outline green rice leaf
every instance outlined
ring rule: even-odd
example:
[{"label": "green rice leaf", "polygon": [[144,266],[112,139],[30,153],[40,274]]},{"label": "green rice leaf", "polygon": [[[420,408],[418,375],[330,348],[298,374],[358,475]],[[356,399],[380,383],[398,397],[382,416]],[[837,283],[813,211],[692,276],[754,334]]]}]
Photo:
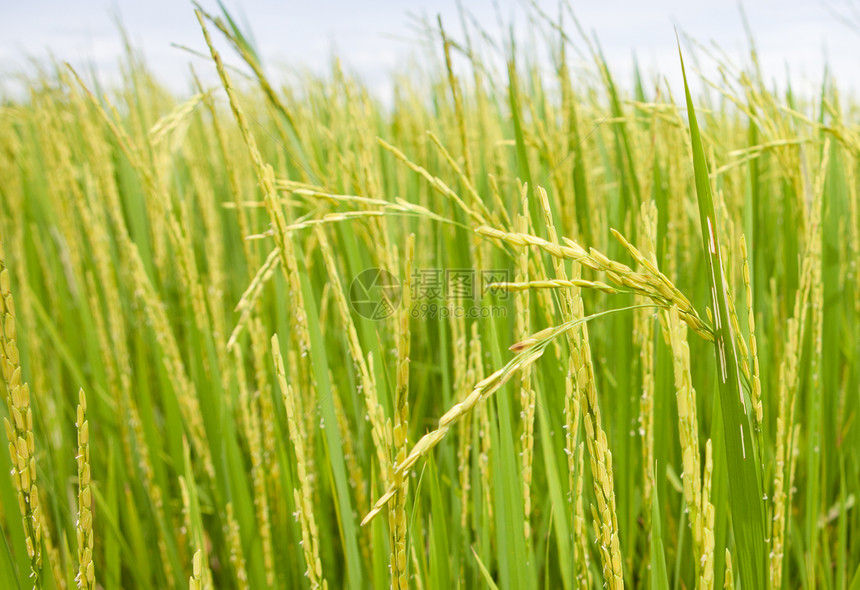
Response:
[{"label": "green rice leaf", "polygon": [[[665,555],[662,537],[661,516],[660,516],[658,492],[659,486],[654,486],[651,501],[651,548],[650,552],[651,586],[652,590],[668,590],[669,586]],[[654,470],[654,479],[656,482],[657,476],[656,464]]]},{"label": "green rice leaf", "polygon": [[743,396],[734,336],[729,318],[729,292],[723,269],[717,221],[704,149],[681,55],[681,62],[690,130],[698,206],[714,316],[714,342],[717,365],[718,387],[723,415],[725,440],[729,477],[729,508],[736,541],[741,580],[745,589],[765,588],[765,544],[763,498],[760,467],[754,447],[749,410]]}]

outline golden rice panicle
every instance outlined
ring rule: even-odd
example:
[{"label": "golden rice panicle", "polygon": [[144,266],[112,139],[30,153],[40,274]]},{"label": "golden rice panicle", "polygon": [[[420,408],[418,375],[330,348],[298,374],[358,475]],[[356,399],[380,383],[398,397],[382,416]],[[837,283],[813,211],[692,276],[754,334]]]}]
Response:
[{"label": "golden rice panicle", "polygon": [[[712,541],[713,531],[707,527],[707,503],[703,491],[703,478],[710,484],[710,473],[702,474],[699,447],[696,392],[692,385],[689,347],[686,337],[686,326],[680,320],[680,314],[675,306],[665,312],[666,321],[672,353],[683,468],[682,477],[685,502],[690,514],[689,523],[691,527],[696,574],[701,583],[707,576],[703,573],[709,557],[712,561],[712,548],[710,552],[706,548],[708,533]],[[713,576],[711,571],[711,585]]]},{"label": "golden rice panicle", "polygon": [[[594,493],[597,505],[591,504],[593,524],[603,567],[604,581],[611,590],[619,590],[624,587],[622,557],[617,518],[612,465],[612,454],[608,447],[607,436],[603,428],[597,394],[587,326],[584,324],[579,327],[579,335],[571,340],[577,346],[571,350],[576,368],[575,386],[578,392],[579,403],[583,410],[586,445],[589,451]],[[577,294],[573,301],[573,318],[584,318],[584,310],[581,295]]]},{"label": "golden rice panicle", "polygon": [[232,502],[228,502],[226,506],[226,527],[225,535],[230,552],[229,559],[235,573],[237,588],[240,590],[248,590],[249,586],[246,562],[242,545],[239,524],[235,516]]},{"label": "golden rice panicle", "polygon": [[575,463],[576,451],[578,447],[579,427],[581,420],[581,410],[574,379],[575,366],[572,357],[568,362],[568,372],[566,378],[565,404],[564,408],[565,420],[564,428],[565,432],[565,453],[567,457],[569,472],[569,501],[573,501],[575,497],[575,490],[577,486],[575,479],[577,472]]},{"label": "golden rice panicle", "polygon": [[634,273],[628,268],[621,264],[610,260],[592,248],[590,254],[598,263],[608,266],[609,277],[613,277],[613,268],[616,273],[621,273],[616,280],[659,303],[674,304],[678,309],[684,322],[705,340],[713,340],[713,330],[699,318],[698,313],[688,299],[656,265],[653,258],[649,258],[644,255],[619,232],[614,229],[609,229],[613,236],[644,269],[644,273]]},{"label": "golden rice panicle", "polygon": [[[438,421],[437,428],[421,437],[412,447],[405,459],[397,463],[395,474],[408,472],[423,456],[429,452],[445,438],[449,430],[470,414],[479,404],[497,391],[517,374],[520,369],[538,360],[543,354],[547,341],[541,343],[534,343],[519,351],[518,355],[506,365],[478,382],[467,396],[450,408]],[[392,483],[388,487],[384,494],[378,498],[375,504],[362,521],[362,527],[374,519],[396,495],[397,487]],[[570,330],[570,325],[549,329],[548,338],[552,338],[564,331]]]},{"label": "golden rice panicle", "polygon": [[306,353],[309,347],[309,339],[306,314],[302,295],[295,249],[275,186],[275,178],[272,166],[264,162],[243,110],[240,106],[220,55],[213,44],[201,10],[197,8],[195,12],[207,45],[209,49],[228,99],[231,108],[254,166],[254,171],[264,197],[266,207],[272,227],[272,233],[284,275],[290,290],[293,312],[290,316],[291,323],[302,353]]},{"label": "golden rice panicle", "polygon": [[3,419],[9,445],[9,452],[13,468],[11,473],[18,498],[18,505],[22,517],[26,544],[34,587],[38,587],[41,575],[42,555],[42,518],[36,476],[35,445],[33,429],[33,420],[28,383],[22,383],[22,373],[17,342],[15,305],[11,290],[11,279],[10,272],[6,265],[2,240],[0,243],[0,362],[7,393],[7,402],[10,419]]},{"label": "golden rice panicle", "polygon": [[[471,488],[471,472],[472,430],[474,419],[462,420],[458,433],[460,444],[458,448],[458,466],[461,508],[460,524],[462,529],[466,528],[468,519],[469,495]],[[481,356],[481,342],[478,331],[478,323],[473,323],[471,329],[471,337],[469,343],[469,354],[465,376],[466,381],[471,383],[475,381],[480,370]]]},{"label": "golden rice panicle", "polygon": [[[580,440],[580,429],[582,410],[581,384],[576,379],[579,366],[574,353],[568,357],[568,371],[565,382],[565,400],[564,404],[565,424],[565,450],[568,466],[568,488],[569,498],[572,504],[575,542],[573,548],[576,567],[576,582],[579,589],[584,590],[591,587],[592,581],[590,566],[590,554],[588,546],[584,506],[585,454],[585,443]],[[560,299],[561,313],[566,322],[572,320],[574,311],[581,304],[579,278],[581,269],[579,265],[572,265],[572,276],[569,281],[564,266],[554,259],[557,281],[567,281],[570,288],[562,290]],[[556,239],[556,233],[545,192],[539,188],[538,192],[544,211],[548,233],[552,239]],[[578,350],[579,340],[568,332],[567,336],[571,351]]]},{"label": "golden rice panicle", "polygon": [[[617,518],[612,465],[612,456],[605,431],[603,427],[599,408],[589,341],[587,327],[583,324],[580,328],[580,338],[579,347],[572,350],[577,366],[576,386],[579,392],[580,403],[584,409],[583,413],[587,447],[589,451],[594,492],[597,505],[591,506],[595,536],[598,543],[603,569],[604,582],[613,590],[624,588],[622,557]],[[581,296],[577,296],[574,302],[574,317],[584,317]]]},{"label": "golden rice panicle", "polygon": [[[796,441],[794,423],[794,399],[797,388],[798,359],[800,354],[799,335],[802,328],[794,317],[786,321],[787,340],[783,360],[779,368],[778,409],[776,424],[773,500],[773,525],[771,537],[771,550],[769,555],[771,587],[777,588],[781,587],[788,513],[791,503],[791,469],[794,445]],[[797,309],[802,298],[799,291],[795,303]]]},{"label": "golden rice panicle", "polygon": [[648,274],[635,272],[630,267],[610,259],[593,248],[587,252],[582,246],[567,238],[563,239],[564,245],[553,243],[533,235],[516,232],[508,232],[483,225],[474,230],[480,235],[515,246],[535,246],[555,258],[573,260],[592,270],[605,272],[612,282],[646,297],[661,305],[675,304],[682,314],[682,318],[698,335],[707,340],[713,340],[713,330],[700,317],[686,296],[664,275],[655,268],[639,252],[616,231],[612,230],[613,235],[624,245],[633,256],[649,270]]},{"label": "golden rice panicle", "polygon": [[[480,443],[480,448],[478,454],[478,459],[481,481],[492,481],[493,472],[492,470],[494,449],[492,444],[490,412],[486,405],[480,404],[476,411],[476,421],[478,429],[478,436]],[[493,494],[491,487],[484,485],[484,500],[488,516],[491,522],[493,522],[494,509]],[[480,356],[477,365],[477,369],[481,369]]]},{"label": "golden rice panicle", "polygon": [[381,147],[389,152],[411,170],[423,177],[438,192],[443,196],[453,201],[461,210],[468,215],[476,226],[483,226],[489,222],[480,212],[476,211],[467,205],[457,193],[453,190],[441,179],[429,172],[423,167],[413,162],[400,150],[391,144],[380,138],[376,139]]},{"label": "golden rice panicle", "polygon": [[539,279],[522,282],[500,282],[491,284],[493,288],[502,289],[507,291],[518,292],[530,290],[535,290],[538,297],[541,302],[541,306],[546,306],[545,301],[548,299],[550,303],[552,295],[545,295],[546,299],[542,298],[540,294],[545,294],[547,290],[554,289],[573,289],[582,288],[591,289],[607,294],[634,293],[634,291],[624,288],[617,288],[600,281],[592,281],[579,278],[566,279],[552,278]]},{"label": "golden rice panicle", "polygon": [[[542,312],[544,321],[547,325],[551,325],[556,322],[556,308],[554,296],[550,288],[537,288],[534,293],[536,297],[538,310]],[[532,257],[529,262],[529,272],[531,276],[540,277],[548,277],[548,271],[545,263],[542,257]],[[555,355],[556,361],[562,362],[562,347],[560,342],[556,340],[551,344]],[[492,287],[504,289],[503,283],[495,283]],[[533,285],[532,280],[526,284]]]},{"label": "golden rice panicle", "polygon": [[312,588],[327,588],[327,583],[322,574],[322,566],[319,554],[319,534],[313,510],[313,494],[310,475],[307,471],[307,459],[305,445],[306,434],[303,426],[300,399],[286,381],[285,369],[278,338],[276,334],[272,338],[272,351],[278,382],[280,386],[286,410],[289,433],[296,456],[297,479],[300,487],[294,489],[293,494],[296,511],[296,517],[299,522],[302,533],[302,549],[307,569],[305,573],[309,580]]},{"label": "golden rice panicle", "polygon": [[[565,381],[565,402],[564,409],[565,451],[568,467],[568,499],[572,505],[574,532],[575,540],[573,550],[576,567],[576,578],[577,588],[584,590],[591,587],[590,558],[588,547],[584,509],[583,492],[585,475],[584,444],[580,439],[581,408],[579,392],[576,386],[574,375],[576,369],[572,355],[568,361],[568,371]],[[574,275],[578,272],[577,266],[573,268]]]},{"label": "golden rice panicle", "polygon": [[753,408],[754,427],[757,435],[759,452],[763,454],[763,436],[762,432],[763,412],[763,407],[761,399],[761,388],[760,371],[757,346],[755,317],[752,292],[750,270],[746,239],[745,235],[741,235],[740,245],[742,262],[742,271],[748,314],[749,348],[751,363],[751,401]]},{"label": "golden rice panicle", "polygon": [[411,279],[415,242],[415,234],[410,234],[407,239],[401,307],[398,330],[397,359],[397,368],[395,390],[393,442],[394,446],[393,480],[396,491],[396,497],[389,516],[392,539],[391,566],[392,588],[396,590],[407,590],[408,586],[406,546],[407,542],[407,525],[406,502],[408,487],[407,473],[398,469],[398,465],[405,460],[408,452],[408,420],[409,364],[410,342],[411,335],[409,322],[411,314]]},{"label": "golden rice panicle", "polygon": [[731,554],[728,548],[725,551],[725,569],[724,590],[734,590],[734,576],[733,571]]},{"label": "golden rice panicle", "polygon": [[713,473],[713,456],[711,439],[707,439],[706,444],[702,491],[702,542],[700,562],[701,568],[699,579],[701,588],[705,590],[712,590],[714,585],[715,539],[714,535],[715,519],[715,508],[710,499]]},{"label": "golden rice panicle", "polygon": [[[650,506],[653,483],[654,445],[654,403],[653,399],[655,386],[654,361],[654,311],[646,308],[634,310],[634,340],[638,347],[639,351],[641,382],[641,394],[639,402],[639,434],[642,438],[643,472],[643,506]],[[644,255],[656,266],[656,253],[657,213],[656,206],[653,200],[643,203],[640,211],[638,232],[645,245]],[[645,519],[650,519],[650,511],[644,510]]]},{"label": "golden rice panicle", "polygon": [[[521,370],[520,387],[521,415],[523,422],[523,431],[521,435],[524,515],[524,534],[527,539],[531,536],[531,504],[532,466],[534,455],[535,393],[531,385],[531,374],[530,367],[526,367]],[[524,290],[515,299],[515,335],[521,342],[530,334],[530,307],[529,290]],[[522,213],[518,217],[519,230],[527,233],[529,224],[528,186],[525,184],[520,188]],[[522,249],[516,260],[516,278],[518,282],[527,282],[529,270],[529,249]]]},{"label": "golden rice panicle", "polygon": [[[277,505],[279,499],[284,497],[281,488],[282,479],[280,475],[281,466],[272,449],[277,448],[277,434],[275,430],[276,418],[276,408],[272,394],[272,385],[270,377],[270,366],[267,361],[269,357],[269,342],[263,322],[259,316],[255,316],[249,323],[250,349],[254,372],[254,382],[256,386],[256,398],[259,404],[259,413],[262,426],[262,435],[263,463],[266,474],[264,479],[268,484],[270,503]],[[246,384],[243,363],[235,362],[230,365],[240,380],[240,384]]]},{"label": "golden rice panicle", "polygon": [[574,531],[577,541],[574,546],[577,563],[577,586],[582,590],[592,588],[591,559],[588,543],[587,527],[585,518],[584,503],[585,455],[585,442],[580,442],[576,455],[574,500]]},{"label": "golden rice panicle", "polygon": [[[611,590],[619,590],[624,588],[622,557],[618,527],[612,470],[612,454],[608,447],[607,438],[598,418],[589,405],[589,411],[585,413],[586,442],[588,443],[593,477],[593,484],[597,505],[591,504],[594,531],[602,561],[604,581]],[[582,397],[589,397],[591,393],[587,393]]]},{"label": "golden rice panicle", "polygon": [[78,517],[76,526],[77,532],[78,557],[79,569],[75,579],[78,588],[82,590],[93,590],[95,586],[95,569],[93,561],[94,535],[93,530],[92,495],[90,487],[91,475],[89,444],[89,424],[87,418],[87,404],[84,390],[80,389],[76,423],[78,442],[77,464],[78,472]]},{"label": "golden rice panicle", "polygon": [[194,554],[192,560],[192,574],[189,578],[189,590],[203,590],[204,586],[203,577],[203,555],[202,550],[198,549]]},{"label": "golden rice panicle", "polygon": [[[584,322],[566,334],[571,353],[571,373],[574,377],[573,381],[575,402],[569,402],[575,422],[565,424],[576,432],[579,412],[584,409],[586,441],[591,461],[593,484],[598,506],[591,505],[595,535],[599,545],[605,583],[613,590],[623,589],[622,559],[616,512],[611,456],[605,432],[602,427],[593,370],[587,326]],[[562,290],[561,305],[563,318],[567,321],[585,318],[581,294],[578,288]],[[550,252],[563,248],[575,249],[569,241],[567,247],[559,246],[547,193],[542,187],[538,187],[538,194],[544,215],[549,241],[544,242]],[[577,487],[577,494],[580,498],[584,464],[581,453],[579,464],[575,466],[575,479],[570,488]],[[566,271],[561,259],[566,256],[553,256],[557,279],[567,281]],[[582,575],[582,567],[587,567],[587,549],[581,548],[577,557],[581,558],[578,580],[581,585],[588,574]],[[584,511],[578,506],[574,506],[575,518],[582,514],[582,532],[584,537]],[[577,261],[582,265],[587,258],[581,258]],[[574,271],[578,279],[579,267]]]},{"label": "golden rice panicle", "polygon": [[458,176],[460,180],[470,197],[470,201],[480,209],[482,214],[488,219],[492,219],[493,215],[479,195],[474,187],[471,180],[471,173],[465,173],[458,163],[450,153],[444,146],[439,138],[431,131],[426,132],[431,141],[443,156],[449,165]]},{"label": "golden rice panicle", "polygon": [[[270,586],[275,583],[274,552],[272,543],[271,520],[266,481],[266,471],[263,459],[264,451],[262,437],[262,429],[259,413],[258,392],[251,396],[244,381],[239,383],[239,409],[247,439],[251,461],[251,481],[253,492],[253,500],[262,548],[264,566],[266,571],[267,582]],[[237,366],[244,362],[237,347],[234,351]]]}]

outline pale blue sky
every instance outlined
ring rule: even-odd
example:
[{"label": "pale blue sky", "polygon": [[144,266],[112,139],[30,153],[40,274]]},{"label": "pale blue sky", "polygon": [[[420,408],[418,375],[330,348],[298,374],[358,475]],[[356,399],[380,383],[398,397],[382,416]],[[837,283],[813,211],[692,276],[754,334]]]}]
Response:
[{"label": "pale blue sky", "polygon": [[[93,61],[107,78],[116,74],[116,61],[123,47],[112,14],[120,13],[135,45],[143,50],[152,69],[171,86],[181,90],[187,89],[188,63],[195,60],[198,69],[207,69],[205,64],[172,46],[171,42],[204,49],[190,2],[163,0],[136,2],[128,0],[46,0],[27,3],[19,0],[0,0],[0,86],[9,87],[8,74],[26,69],[28,56],[44,57],[49,49],[58,57],[78,65]],[[390,72],[405,67],[409,56],[419,54],[419,47],[404,40],[414,35],[409,14],[433,17],[440,12],[447,27],[456,37],[460,29],[455,0],[367,0],[362,2],[289,0],[280,2],[224,0],[227,7],[250,24],[268,68],[276,73],[282,65],[325,69],[334,47],[349,69],[360,74],[382,94],[390,89]],[[666,76],[674,88],[679,72],[673,26],[704,44],[715,43],[737,60],[747,51],[739,8],[734,2],[669,0],[627,2],[570,0],[582,25],[598,35],[609,63],[622,78],[630,72],[633,52],[645,70]],[[747,0],[745,9],[756,40],[766,77],[784,81],[787,64],[791,66],[793,84],[813,89],[821,79],[825,58],[844,92],[860,89],[860,31],[850,29],[833,17],[833,10],[847,14],[851,5],[860,10],[860,0]],[[492,0],[464,0],[464,4],[493,32],[498,31]],[[506,21],[512,18],[520,30],[526,30],[522,0],[497,0]],[[555,15],[557,2],[538,2]],[[212,12],[219,11],[214,0],[201,1]],[[715,77],[716,71],[703,61],[704,74]]]}]

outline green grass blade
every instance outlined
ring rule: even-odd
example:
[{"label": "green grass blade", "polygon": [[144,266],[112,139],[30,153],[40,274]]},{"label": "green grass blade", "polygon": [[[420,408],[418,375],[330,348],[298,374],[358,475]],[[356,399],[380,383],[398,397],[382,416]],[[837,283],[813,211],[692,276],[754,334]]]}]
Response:
[{"label": "green grass blade", "polygon": [[857,570],[851,583],[849,590],[860,590],[860,566],[858,566]]},{"label": "green grass blade", "polygon": [[484,580],[488,586],[492,590],[499,590],[487,568],[481,560],[477,553],[473,547],[472,551]]},{"label": "green grass blade", "polygon": [[[669,585],[665,554],[663,545],[659,498],[658,495],[658,486],[654,486],[651,501],[651,549],[650,554],[651,586],[652,590],[668,590]],[[655,465],[654,472],[654,479],[657,480],[657,470]]]},{"label": "green grass blade", "polygon": [[2,550],[0,550],[0,577],[3,587],[7,588],[20,590],[21,588],[19,577],[16,571],[7,537],[4,535],[0,535],[2,538]]},{"label": "green grass blade", "polygon": [[743,586],[747,590],[765,587],[765,540],[760,465],[757,460],[747,407],[744,401],[734,337],[729,319],[729,294],[723,268],[717,221],[703,145],[681,55],[681,63],[690,129],[698,206],[714,316],[715,349],[718,368],[718,382],[723,418],[729,478],[729,507],[736,541],[740,573]]}]

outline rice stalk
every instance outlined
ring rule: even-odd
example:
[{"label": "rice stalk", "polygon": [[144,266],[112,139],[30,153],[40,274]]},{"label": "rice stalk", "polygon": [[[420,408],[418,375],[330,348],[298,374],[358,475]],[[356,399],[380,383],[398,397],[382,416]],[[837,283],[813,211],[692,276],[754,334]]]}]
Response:
[{"label": "rice stalk", "polygon": [[[531,534],[531,502],[532,468],[534,456],[535,393],[531,384],[530,371],[528,367],[521,370],[520,387],[520,400],[523,431],[521,435],[524,520],[524,537],[529,540]],[[519,292],[514,302],[515,323],[514,330],[517,339],[524,340],[531,331],[529,290],[524,290]],[[529,273],[529,253],[527,249],[523,249],[516,258],[516,279],[521,282],[527,282]],[[528,187],[524,185],[520,192],[521,196],[521,212],[518,216],[519,229],[524,232],[528,230],[529,220]]]},{"label": "rice stalk", "polygon": [[4,418],[4,424],[9,444],[9,453],[13,468],[11,474],[17,496],[18,506],[23,522],[27,553],[30,564],[30,575],[34,588],[39,588],[41,584],[42,550],[42,519],[39,492],[36,482],[35,438],[33,431],[33,417],[29,387],[23,380],[17,341],[15,303],[11,290],[11,276],[7,265],[2,241],[0,241],[0,315],[2,322],[0,337],[0,362],[6,387],[6,401],[10,418]]},{"label": "rice stalk", "polygon": [[[275,582],[274,553],[269,501],[266,486],[266,469],[263,458],[264,449],[262,440],[263,430],[260,417],[258,400],[260,396],[259,390],[253,395],[248,391],[247,384],[242,380],[239,384],[240,391],[238,401],[239,414],[247,437],[251,464],[251,479],[253,490],[253,499],[262,547],[263,559],[268,585],[272,586]],[[241,355],[236,351],[236,364],[240,366],[243,362]]]},{"label": "rice stalk", "polygon": [[[405,459],[397,464],[394,475],[407,473],[419,460],[443,440],[451,428],[467,415],[480,403],[493,394],[513,377],[521,369],[537,361],[543,354],[547,345],[554,339],[581,324],[595,318],[622,310],[612,310],[574,319],[561,325],[543,330],[520,342],[512,345],[511,350],[518,354],[504,366],[477,383],[468,395],[452,407],[439,419],[437,428],[421,437],[412,447]],[[385,493],[381,495],[362,521],[363,526],[369,523],[396,495],[396,487],[390,484]]]},{"label": "rice stalk", "polygon": [[[746,238],[742,234],[740,243],[742,262],[742,269],[748,315],[747,319],[750,348],[750,356],[752,360],[751,385],[750,394],[754,418],[754,427],[758,441],[758,445],[760,456],[764,451],[763,426],[764,417],[761,396],[761,383],[757,344],[755,332],[756,325],[750,274],[750,270],[747,249]],[[759,459],[763,464],[763,456]]]},{"label": "rice stalk", "polygon": [[714,316],[714,339],[716,360],[719,370],[719,387],[729,479],[729,497],[733,528],[740,555],[740,574],[744,587],[763,587],[765,583],[765,538],[761,465],[758,461],[754,440],[750,432],[750,418],[740,380],[740,372],[736,351],[736,339],[733,333],[729,309],[730,294],[723,264],[720,238],[703,143],[685,73],[682,58],[681,65],[685,81],[685,94],[688,113],[698,208]]},{"label": "rice stalk", "polygon": [[337,308],[340,318],[346,329],[348,348],[355,368],[358,374],[360,391],[364,400],[368,419],[371,425],[371,433],[378,461],[379,476],[383,486],[387,485],[391,478],[390,469],[389,449],[393,448],[392,430],[385,420],[385,413],[374,381],[371,374],[370,365],[363,351],[359,338],[339,276],[332,251],[325,233],[318,229],[317,235]]},{"label": "rice stalk", "polygon": [[[655,390],[654,361],[654,326],[653,315],[648,309],[644,308],[634,312],[634,339],[639,349],[642,393],[639,400],[639,434],[642,438],[643,470],[643,506],[650,506],[653,486],[654,442],[654,394]],[[641,206],[639,222],[639,233],[646,245],[644,250],[656,268],[656,248],[657,216],[656,205],[652,200]]]},{"label": "rice stalk", "polygon": [[[685,503],[689,513],[689,522],[692,534],[693,550],[698,580],[704,580],[703,565],[707,560],[708,551],[706,547],[705,532],[707,528],[706,501],[704,497],[701,462],[699,451],[699,445],[696,392],[692,385],[689,347],[686,340],[686,328],[681,322],[676,308],[671,308],[665,316],[673,360],[678,419],[678,426],[683,462],[682,477]],[[706,469],[705,478],[709,478]],[[713,575],[711,571],[711,586]],[[713,545],[711,540],[711,554]]]},{"label": "rice stalk", "polygon": [[189,579],[189,590],[203,590],[204,586],[203,573],[203,555],[202,550],[198,549],[194,554],[192,561],[192,574]]},{"label": "rice stalk", "polygon": [[320,539],[313,508],[313,493],[311,487],[310,476],[307,471],[307,451],[304,443],[306,436],[300,419],[302,412],[299,398],[287,382],[281,350],[277,334],[272,339],[272,352],[279,385],[286,409],[290,439],[295,450],[298,485],[293,492],[297,519],[300,523],[302,534],[302,548],[307,569],[305,573],[313,588],[327,589],[328,585],[323,575],[319,552]]},{"label": "rice stalk", "polygon": [[[698,112],[673,102],[667,84],[635,66],[631,82],[619,82],[595,39],[571,37],[567,5],[553,18],[532,2],[526,44],[463,8],[459,28],[414,19],[411,34],[424,35],[430,55],[391,78],[389,97],[333,60],[327,72],[292,72],[278,81],[252,35],[226,12],[200,15],[250,74],[230,65],[226,52],[191,53],[219,70],[225,101],[192,74],[186,93],[165,88],[130,42],[116,82],[103,86],[96,72],[81,72],[87,86],[59,62],[31,68],[18,79],[25,92],[0,98],[0,229],[9,265],[0,276],[15,294],[14,331],[19,369],[34,393],[27,404],[38,465],[38,520],[3,515],[0,587],[30,588],[27,536],[38,526],[42,565],[37,587],[63,589],[87,581],[81,551],[93,538],[89,563],[103,588],[194,587],[399,587],[434,590],[444,586],[585,589],[598,583],[659,588],[763,587],[850,588],[857,566],[855,496],[859,303],[856,103],[828,73],[818,92],[769,84],[753,47],[741,65],[709,46],[695,45],[706,90],[695,97]],[[380,321],[369,321],[350,305],[350,281],[367,267],[403,271],[405,241],[415,233],[414,284],[436,272],[440,294],[415,296],[404,343],[406,305]],[[0,479],[0,504],[18,504],[19,457],[14,400],[7,388],[5,416],[13,431],[14,477]],[[632,312],[542,339],[589,309],[608,309],[621,297]],[[445,292],[448,271],[471,271],[484,289],[466,304]],[[355,525],[396,482],[387,522]],[[653,340],[673,307],[677,354]],[[85,423],[92,481],[82,486],[80,438]],[[271,334],[281,334],[281,369],[272,372]],[[545,362],[506,366],[538,346]],[[500,366],[511,372],[495,376],[474,399],[474,384]],[[85,419],[77,416],[81,388],[87,392]],[[753,470],[768,484],[753,492]],[[590,64],[576,58],[584,39]],[[761,497],[761,535],[754,530]]]},{"label": "rice stalk", "polygon": [[[475,417],[462,421],[457,435],[460,443],[458,449],[458,464],[460,499],[461,506],[460,519],[460,527],[466,531],[468,524],[468,517],[469,495],[471,491],[471,479],[472,431],[476,421]],[[473,323],[468,347],[469,351],[464,379],[468,383],[475,382],[481,366],[481,344],[477,324]]]},{"label": "rice stalk", "polygon": [[[533,235],[504,231],[485,226],[476,228],[477,233],[483,236],[499,240],[512,245],[521,246],[534,245],[556,258],[573,260],[593,270],[606,272],[611,281],[620,286],[631,290],[650,299],[659,305],[675,304],[681,313],[684,321],[705,340],[712,340],[713,336],[710,327],[701,320],[687,298],[661,273],[655,269],[649,269],[648,274],[635,272],[627,266],[609,259],[599,252],[593,249],[587,252],[579,245],[565,237],[565,246],[551,243]],[[646,260],[630,245],[631,253],[636,252],[641,260]],[[616,235],[627,247],[627,243],[616,231]],[[650,263],[645,262],[646,269]]]},{"label": "rice stalk", "polygon": [[92,590],[96,587],[95,576],[95,566],[93,561],[94,537],[93,527],[92,494],[90,487],[91,477],[91,470],[89,446],[89,424],[86,411],[87,403],[84,392],[82,388],[79,392],[79,402],[77,413],[76,425],[78,433],[78,452],[77,456],[78,472],[78,490],[77,549],[79,568],[75,580],[80,590]]},{"label": "rice stalk", "polygon": [[405,460],[408,449],[409,389],[410,320],[411,310],[411,281],[415,242],[415,234],[408,234],[403,271],[404,280],[402,286],[403,298],[399,315],[396,377],[394,403],[393,450],[394,460],[392,464],[393,484],[397,494],[389,514],[390,527],[392,536],[392,549],[391,562],[392,582],[391,587],[396,590],[408,590],[408,579],[406,553],[407,549],[407,526],[406,503],[409,487],[405,472],[397,470],[399,465]]},{"label": "rice stalk", "polygon": [[235,573],[236,585],[239,590],[249,590],[249,586],[247,569],[245,555],[241,543],[241,539],[239,525],[235,517],[233,504],[228,502],[226,515],[227,525],[227,529],[226,533],[227,541],[230,547],[230,563]]},{"label": "rice stalk", "polygon": [[727,547],[725,554],[725,567],[724,590],[734,590],[734,578],[731,555],[730,551]]}]

